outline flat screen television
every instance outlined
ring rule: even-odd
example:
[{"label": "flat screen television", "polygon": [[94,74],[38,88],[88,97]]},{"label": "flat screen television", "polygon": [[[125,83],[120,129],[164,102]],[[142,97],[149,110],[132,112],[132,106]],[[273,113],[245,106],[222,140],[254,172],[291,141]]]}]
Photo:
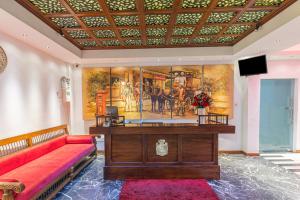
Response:
[{"label": "flat screen television", "polygon": [[240,60],[238,61],[240,74],[242,76],[247,76],[261,74],[267,73],[267,65],[266,56],[264,55],[260,56],[259,56],[247,59]]}]

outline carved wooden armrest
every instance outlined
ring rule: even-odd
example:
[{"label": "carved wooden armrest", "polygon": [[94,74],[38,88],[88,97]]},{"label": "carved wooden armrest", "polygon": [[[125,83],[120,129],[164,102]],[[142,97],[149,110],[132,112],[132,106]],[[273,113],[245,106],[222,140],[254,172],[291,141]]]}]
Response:
[{"label": "carved wooden armrest", "polygon": [[0,179],[0,190],[3,190],[2,200],[14,200],[14,193],[18,193],[22,192],[25,188],[25,185],[17,180],[9,179]]}]

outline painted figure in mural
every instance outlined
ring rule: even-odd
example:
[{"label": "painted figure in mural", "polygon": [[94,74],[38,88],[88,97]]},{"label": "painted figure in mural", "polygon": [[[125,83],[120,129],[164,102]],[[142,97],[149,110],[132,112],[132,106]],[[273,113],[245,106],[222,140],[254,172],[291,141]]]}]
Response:
[{"label": "painted figure in mural", "polygon": [[177,90],[176,94],[178,95],[177,105],[176,114],[179,115],[181,114],[182,115],[186,114],[185,113],[185,90],[183,86],[181,85],[180,85]]},{"label": "painted figure in mural", "polygon": [[146,78],[145,83],[145,93],[144,94],[146,99],[148,99],[151,95],[151,88],[150,83]]},{"label": "painted figure in mural", "polygon": [[186,80],[185,73],[183,72],[179,73],[181,74],[175,73],[176,78],[175,76],[175,83],[179,86],[187,87],[186,86]]},{"label": "painted figure in mural", "polygon": [[132,85],[128,82],[127,81],[125,88],[124,87],[125,103],[125,110],[126,112],[130,112],[132,111],[132,107],[131,103],[132,103],[133,90]]},{"label": "painted figure in mural", "polygon": [[139,111],[140,103],[140,92],[139,83],[138,81],[135,85],[134,92],[134,96],[136,104],[136,110]]},{"label": "painted figure in mural", "polygon": [[152,90],[151,93],[151,103],[152,107],[151,111],[154,112],[156,112],[156,106],[157,96],[158,98],[157,94],[157,90],[154,86],[150,89]]},{"label": "painted figure in mural", "polygon": [[125,90],[126,84],[123,80],[120,85],[120,97],[124,102],[126,98],[125,97]]},{"label": "painted figure in mural", "polygon": [[166,96],[164,90],[165,89],[160,89],[158,95],[158,111],[161,113],[163,113],[165,104]]}]

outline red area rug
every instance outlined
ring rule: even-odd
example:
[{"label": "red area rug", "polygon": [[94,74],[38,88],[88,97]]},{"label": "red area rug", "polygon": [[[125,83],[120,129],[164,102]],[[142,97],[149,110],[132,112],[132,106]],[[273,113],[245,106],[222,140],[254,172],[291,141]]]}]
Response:
[{"label": "red area rug", "polygon": [[166,179],[168,180],[126,180],[122,188],[120,196],[120,200],[218,200],[217,196],[212,189],[208,184],[206,180],[198,179],[178,179],[172,180]]}]

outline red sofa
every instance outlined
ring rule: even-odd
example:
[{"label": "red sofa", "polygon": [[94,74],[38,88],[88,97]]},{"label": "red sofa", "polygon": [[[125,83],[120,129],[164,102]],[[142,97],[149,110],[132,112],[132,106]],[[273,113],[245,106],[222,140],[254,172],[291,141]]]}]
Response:
[{"label": "red sofa", "polygon": [[[72,136],[64,135],[51,140],[1,158],[0,159],[0,199],[4,200],[9,199],[25,200],[41,198],[41,194],[51,187],[51,185],[60,183],[64,181],[69,181],[66,179],[71,179],[73,173],[81,167],[82,168],[84,162],[96,156],[96,149],[94,141],[91,136]],[[61,177],[65,178],[59,182]]]}]

